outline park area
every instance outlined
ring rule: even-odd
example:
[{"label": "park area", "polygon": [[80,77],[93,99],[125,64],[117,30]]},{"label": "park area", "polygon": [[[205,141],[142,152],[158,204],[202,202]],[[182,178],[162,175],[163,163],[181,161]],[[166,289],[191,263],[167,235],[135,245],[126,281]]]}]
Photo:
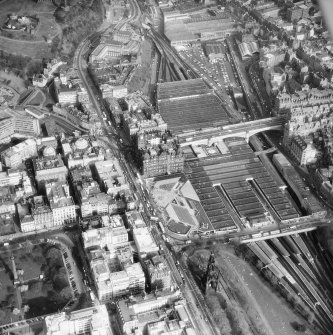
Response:
[{"label": "park area", "polygon": [[[19,320],[19,316],[16,309],[19,307],[19,300],[22,299],[22,309],[25,313],[24,317],[29,318],[55,312],[62,308],[72,297],[72,292],[68,282],[67,273],[65,268],[60,250],[54,245],[45,243],[35,244],[25,243],[13,246],[8,250],[2,249],[0,255],[0,324],[4,324]],[[18,284],[14,285],[14,268],[13,262],[15,263]]]},{"label": "park area", "polygon": [[49,55],[49,48],[47,42],[52,40],[57,35],[62,32],[59,26],[56,22],[53,14],[56,8],[52,1],[42,1],[37,3],[32,0],[12,0],[0,2],[0,27],[3,27],[7,20],[9,14],[22,15],[32,15],[37,17],[39,22],[34,33],[31,35],[25,32],[3,31],[0,35],[0,48],[7,53],[27,56],[35,59],[45,57]]},{"label": "park area", "polygon": [[5,86],[7,86],[11,88],[19,94],[21,94],[25,92],[27,88],[25,83],[23,79],[17,76],[10,72],[1,71],[0,69],[0,83]]},{"label": "park area", "polygon": [[214,253],[215,263],[220,271],[220,278],[219,280],[221,284],[216,292],[212,288],[208,288],[205,299],[213,317],[222,334],[228,335],[230,334],[249,335],[254,333],[262,335],[295,335],[300,334],[295,328],[295,324],[302,325],[306,328],[301,334],[311,335],[315,334],[306,326],[306,321],[299,316],[290,306],[286,301],[268,282],[264,277],[259,274],[257,270],[240,256],[234,246],[227,244],[216,243],[208,246],[198,245],[194,245],[187,248],[187,252],[182,255],[186,261],[195,280],[201,287],[207,267],[208,261],[212,251]]}]

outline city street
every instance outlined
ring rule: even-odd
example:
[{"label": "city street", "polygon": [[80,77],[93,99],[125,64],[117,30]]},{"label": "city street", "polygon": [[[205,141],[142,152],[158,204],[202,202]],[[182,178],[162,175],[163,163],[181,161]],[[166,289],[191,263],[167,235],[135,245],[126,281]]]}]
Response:
[{"label": "city street", "polygon": [[[132,188],[136,193],[139,200],[142,204],[146,219],[151,217],[150,207],[150,199],[147,199],[140,184],[137,179],[132,167],[127,161],[119,148],[115,139],[119,137],[116,128],[112,125],[108,124],[107,120],[103,119],[103,113],[106,113],[101,97],[97,95],[92,83],[87,77],[87,72],[84,66],[83,57],[87,49],[89,43],[89,39],[86,39],[81,45],[77,53],[77,57],[75,58],[80,77],[88,92],[91,101],[100,118],[100,121],[103,126],[103,133],[108,135],[103,138],[99,137],[104,143],[109,143],[109,147],[113,155],[118,158],[125,175]],[[162,247],[167,252],[166,260],[172,272],[174,281],[180,288],[184,296],[192,301],[188,308],[192,318],[192,320],[197,320],[197,315],[206,315],[207,311],[198,298],[194,293],[193,287],[186,275],[185,278],[185,285],[183,285],[183,280],[179,280],[178,269],[176,268],[174,256],[170,255],[167,247],[162,239],[157,239],[156,243],[163,246]],[[196,324],[197,328],[202,329],[202,334],[216,334],[216,332],[212,326],[210,321],[207,318]],[[131,8],[131,18],[135,17],[139,15],[139,9],[137,4],[134,0],[130,2]],[[126,19],[117,24],[113,29],[119,29],[130,19]],[[149,226],[150,222],[146,222],[147,226]],[[109,116],[109,121],[112,121]]]}]

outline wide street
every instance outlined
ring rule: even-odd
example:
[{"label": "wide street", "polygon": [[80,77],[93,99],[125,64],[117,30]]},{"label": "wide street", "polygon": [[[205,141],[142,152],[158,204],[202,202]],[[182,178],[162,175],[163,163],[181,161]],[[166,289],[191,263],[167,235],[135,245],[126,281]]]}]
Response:
[{"label": "wide street", "polygon": [[[75,65],[82,81],[89,95],[90,100],[99,116],[102,125],[104,136],[97,138],[108,144],[112,153],[119,161],[126,177],[132,189],[136,194],[143,207],[144,216],[147,220],[146,225],[150,225],[149,219],[151,215],[151,208],[150,201],[143,192],[142,186],[138,181],[132,166],[128,163],[123,154],[119,148],[119,135],[115,127],[111,124],[111,117],[108,115],[101,96],[97,95],[97,91],[89,77],[85,65],[85,60],[89,47],[90,40],[88,37],[79,47],[76,53],[75,60]],[[176,262],[175,256],[169,252],[168,248],[162,239],[160,239],[153,235],[158,245],[161,245],[166,252],[166,260],[173,274],[173,278],[175,282],[180,288],[184,296],[193,301],[188,307],[191,318],[195,324],[196,328],[200,329],[202,334],[217,334],[211,320],[207,318],[197,323],[197,315],[207,315],[206,309],[199,300],[193,289],[193,285],[187,276],[184,277],[185,285],[182,281],[180,282],[177,268],[175,264]],[[140,14],[140,8],[135,0],[130,0],[130,13],[129,17],[119,22],[113,29],[121,29],[126,23],[137,19]],[[95,33],[92,37],[96,38]],[[105,114],[107,118],[105,121]]]}]

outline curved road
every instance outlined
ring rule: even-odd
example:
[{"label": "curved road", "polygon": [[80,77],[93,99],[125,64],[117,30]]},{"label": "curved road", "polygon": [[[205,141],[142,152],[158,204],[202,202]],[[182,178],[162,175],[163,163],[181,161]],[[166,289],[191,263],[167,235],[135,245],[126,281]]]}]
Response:
[{"label": "curved road", "polygon": [[[130,184],[135,186],[137,193],[139,199],[143,205],[144,210],[146,217],[150,217],[150,211],[147,205],[147,201],[142,189],[136,179],[135,173],[132,167],[127,162],[122,152],[116,149],[118,136],[117,132],[112,125],[108,125],[106,120],[103,120],[103,112],[106,112],[101,97],[94,91],[93,84],[88,82],[86,67],[85,69],[83,58],[89,52],[90,40],[98,37],[98,33],[94,33],[81,42],[74,57],[74,65],[77,69],[80,77],[89,95],[91,101],[99,117],[104,129],[104,133],[109,135],[104,137],[105,138],[104,142],[108,142],[112,153],[119,161],[124,172]],[[190,306],[189,311],[192,317],[192,320],[195,320],[195,326],[200,332],[202,334],[208,335],[217,333],[215,329],[214,324],[209,316],[204,322],[202,319],[199,323],[195,316],[199,315],[198,310],[199,308],[201,311],[201,315],[206,315],[207,311],[203,307],[196,294],[193,293],[193,288],[187,276],[185,276],[185,286],[181,287],[181,289],[185,297],[191,296],[196,303],[196,304]],[[141,13],[138,5],[135,0],[130,0],[130,13],[129,17],[118,23],[113,29],[114,30],[122,28],[126,23],[137,19]],[[178,271],[175,265],[175,260],[170,253],[166,260],[170,268],[173,271]],[[167,249],[164,243],[163,247],[166,251]]]}]

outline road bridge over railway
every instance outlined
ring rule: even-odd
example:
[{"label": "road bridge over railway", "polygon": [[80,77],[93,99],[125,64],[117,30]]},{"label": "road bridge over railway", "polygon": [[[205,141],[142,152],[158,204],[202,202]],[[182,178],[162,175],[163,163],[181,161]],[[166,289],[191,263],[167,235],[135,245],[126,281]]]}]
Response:
[{"label": "road bridge over railway", "polygon": [[243,138],[248,142],[250,137],[258,133],[270,130],[281,130],[283,126],[283,120],[278,117],[272,117],[263,119],[224,126],[199,130],[188,131],[178,135],[179,140],[181,146],[194,145],[211,145],[217,142],[221,141],[226,138],[237,137]]}]

